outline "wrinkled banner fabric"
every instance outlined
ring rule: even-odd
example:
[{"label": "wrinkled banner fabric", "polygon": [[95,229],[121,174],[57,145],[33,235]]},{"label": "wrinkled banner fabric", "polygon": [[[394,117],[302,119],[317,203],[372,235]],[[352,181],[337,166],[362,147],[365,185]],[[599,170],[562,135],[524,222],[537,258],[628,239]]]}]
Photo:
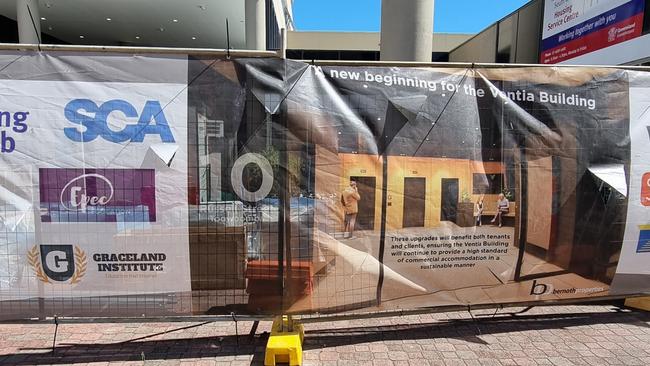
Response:
[{"label": "wrinkled banner fabric", "polygon": [[227,59],[189,56],[7,53],[0,55],[0,107],[1,145],[0,318],[5,319],[50,316],[136,316],[210,314],[336,313],[354,310],[374,311],[430,307],[494,305],[619,297],[650,293],[650,78],[645,73],[605,68],[423,68],[375,66],[318,66],[273,58]]}]

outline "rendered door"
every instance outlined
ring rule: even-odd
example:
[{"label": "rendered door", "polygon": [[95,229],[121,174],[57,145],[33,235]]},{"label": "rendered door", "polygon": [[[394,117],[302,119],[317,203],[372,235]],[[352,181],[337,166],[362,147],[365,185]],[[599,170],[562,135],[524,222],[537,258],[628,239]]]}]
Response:
[{"label": "rendered door", "polygon": [[441,181],[441,221],[449,221],[456,222],[457,218],[458,203],[459,197],[459,183],[458,179],[454,178],[442,178]]},{"label": "rendered door", "polygon": [[403,227],[424,227],[425,219],[426,195],[426,178],[404,178],[404,195],[403,218]]}]

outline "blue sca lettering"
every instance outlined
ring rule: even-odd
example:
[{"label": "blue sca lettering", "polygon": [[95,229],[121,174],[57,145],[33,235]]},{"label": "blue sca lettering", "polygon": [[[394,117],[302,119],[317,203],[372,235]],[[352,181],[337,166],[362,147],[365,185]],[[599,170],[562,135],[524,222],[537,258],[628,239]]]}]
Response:
[{"label": "blue sca lettering", "polygon": [[[94,140],[99,136],[112,143],[133,142],[143,142],[146,135],[158,135],[162,142],[169,143],[175,142],[174,138],[159,101],[147,101],[139,116],[134,106],[125,100],[110,100],[99,106],[94,102],[88,99],[74,99],[66,105],[64,113],[67,120],[83,127],[64,127],[64,134],[71,140],[77,142],[89,142]],[[110,114],[117,111],[121,112],[127,118],[139,117],[137,124],[131,124],[118,131],[113,130],[108,126],[107,119]]]}]

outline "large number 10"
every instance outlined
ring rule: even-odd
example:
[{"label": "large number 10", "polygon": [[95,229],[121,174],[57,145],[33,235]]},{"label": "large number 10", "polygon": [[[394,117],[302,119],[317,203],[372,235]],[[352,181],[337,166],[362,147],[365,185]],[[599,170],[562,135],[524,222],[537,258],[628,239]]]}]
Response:
[{"label": "large number 10", "polygon": [[[273,184],[273,171],[271,165],[265,157],[259,154],[253,153],[248,153],[239,157],[235,162],[231,171],[231,183],[235,192],[242,200],[250,202],[256,202],[265,198],[271,191]],[[262,182],[259,188],[254,192],[247,190],[242,183],[244,168],[250,163],[258,165],[262,173]]]}]

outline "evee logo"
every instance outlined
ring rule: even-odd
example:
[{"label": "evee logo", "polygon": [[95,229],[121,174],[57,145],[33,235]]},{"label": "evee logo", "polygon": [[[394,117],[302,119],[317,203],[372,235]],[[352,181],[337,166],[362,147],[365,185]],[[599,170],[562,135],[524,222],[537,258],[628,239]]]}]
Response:
[{"label": "evee logo", "polygon": [[[65,118],[71,122],[82,126],[82,128],[72,127],[63,128],[65,135],[71,140],[77,142],[90,142],[101,136],[104,140],[115,143],[129,142],[143,142],[146,135],[158,135],[163,143],[174,143],[175,140],[159,101],[147,101],[139,114],[133,105],[126,101],[117,99],[108,101],[99,106],[90,99],[74,99],[67,104],[64,111]],[[125,118],[139,118],[137,124],[128,124],[120,130],[114,130],[109,127],[108,120],[109,115],[119,111]]]},{"label": "evee logo", "polygon": [[[114,194],[114,189],[112,183],[107,178],[102,175],[94,173],[87,174],[84,174],[70,180],[61,191],[60,198],[61,205],[65,210],[72,211],[85,211],[87,206],[106,206],[112,198]],[[94,178],[103,182],[105,186],[106,194],[90,194],[86,192],[87,178]],[[97,189],[97,184],[95,183],[93,188]],[[69,202],[64,198],[64,197],[69,197]]]},{"label": "evee logo", "polygon": [[103,169],[81,168],[39,168],[39,182],[41,217],[41,222],[156,222],[156,194],[155,169]]}]

